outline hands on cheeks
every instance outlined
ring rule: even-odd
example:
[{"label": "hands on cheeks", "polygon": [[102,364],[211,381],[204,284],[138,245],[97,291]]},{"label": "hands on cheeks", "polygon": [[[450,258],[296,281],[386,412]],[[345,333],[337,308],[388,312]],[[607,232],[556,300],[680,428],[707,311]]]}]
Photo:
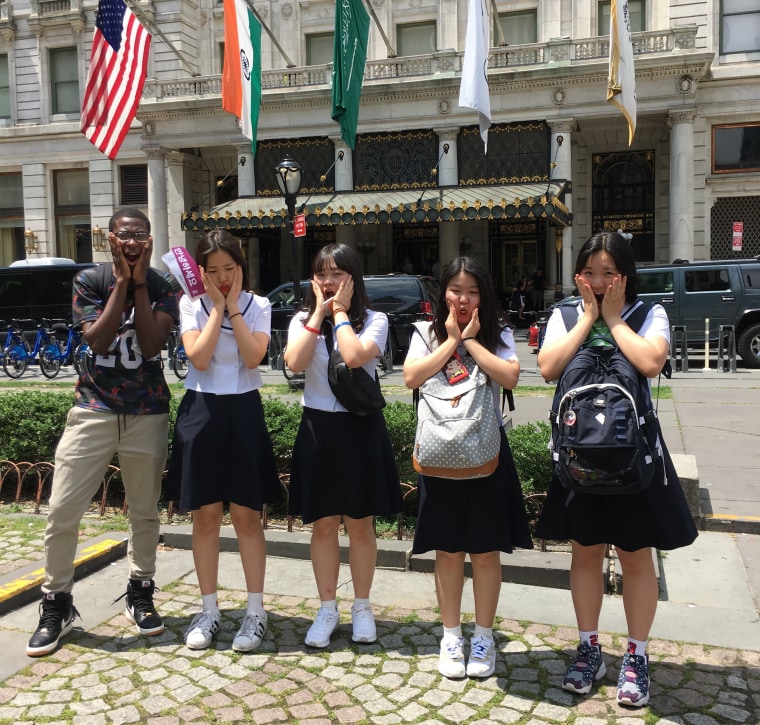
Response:
[{"label": "hands on cheeks", "polygon": [[137,263],[132,271],[133,283],[138,284],[146,281],[150,267],[152,251],[153,240],[152,236],[148,238],[146,243],[140,245],[140,255]]},{"label": "hands on cheeks", "polygon": [[458,343],[461,339],[462,335],[459,328],[455,306],[451,301],[449,304],[449,314],[446,319],[445,326],[449,339],[455,339]]},{"label": "hands on cheeks", "polygon": [[[240,294],[242,290],[242,282],[243,278],[242,269],[239,265],[235,267],[231,284],[227,296],[226,301],[228,310],[232,313],[238,311],[237,305]],[[235,308],[234,310],[230,310],[230,301]]]},{"label": "hands on cheeks", "polygon": [[315,279],[311,279],[311,285],[312,291],[315,296],[317,309],[320,309],[324,303],[325,299],[321,288]]},{"label": "hands on cheeks", "polygon": [[223,307],[225,304],[225,298],[222,292],[216,285],[210,275],[207,274],[204,267],[200,266],[201,277],[207,294],[211,300],[215,307]]},{"label": "hands on cheeks", "polygon": [[477,307],[473,309],[472,317],[470,321],[461,332],[461,338],[477,337],[481,326],[479,320],[479,310]]},{"label": "hands on cheeks", "polygon": [[612,321],[618,319],[621,315],[625,302],[625,293],[627,278],[623,276],[619,275],[613,279],[612,283],[605,292],[601,313],[603,317],[608,324]]},{"label": "hands on cheeks", "polygon": [[354,282],[352,277],[349,276],[341,282],[333,298],[333,303],[344,307],[346,311],[350,310],[354,287]]}]

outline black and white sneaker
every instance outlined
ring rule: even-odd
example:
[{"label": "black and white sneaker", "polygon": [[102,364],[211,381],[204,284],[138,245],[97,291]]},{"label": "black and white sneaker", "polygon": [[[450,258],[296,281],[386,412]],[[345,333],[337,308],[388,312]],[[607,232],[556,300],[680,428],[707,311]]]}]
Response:
[{"label": "black and white sneaker", "polygon": [[126,593],[117,598],[114,602],[126,597],[125,615],[129,621],[135,625],[139,633],[150,636],[161,634],[164,630],[164,622],[156,610],[153,601],[153,594],[157,589],[153,580],[129,579]]},{"label": "black and white sneaker", "polygon": [[69,632],[72,628],[74,619],[80,616],[73,604],[73,597],[71,593],[59,592],[55,593],[43,593],[42,601],[40,605],[40,623],[28,643],[26,650],[26,654],[31,657],[43,656],[52,652],[57,648],[60,638]]}]

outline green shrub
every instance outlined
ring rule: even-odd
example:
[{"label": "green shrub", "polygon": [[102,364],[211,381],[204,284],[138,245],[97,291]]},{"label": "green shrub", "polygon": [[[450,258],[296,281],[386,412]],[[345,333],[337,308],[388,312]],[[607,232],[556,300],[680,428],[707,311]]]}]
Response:
[{"label": "green shrub", "polygon": [[547,492],[552,474],[552,461],[548,445],[551,435],[551,427],[545,420],[536,422],[518,425],[507,433],[522,489],[524,495]]},{"label": "green shrub", "polygon": [[55,449],[65,426],[67,413],[74,401],[73,392],[47,392],[22,391],[0,395],[0,460],[23,462],[53,461]]},{"label": "green shrub", "polygon": [[[0,460],[37,462],[54,460],[55,448],[65,425],[67,413],[73,403],[72,393],[22,391],[0,395]],[[550,435],[550,426],[544,421],[520,425],[509,431],[508,436],[523,491],[527,494],[546,491],[551,477],[551,459],[547,446]],[[301,406],[297,403],[286,402],[276,397],[265,396],[261,399],[279,472],[288,474],[294,444],[301,417]],[[397,401],[385,406],[384,413],[401,481],[413,485],[417,482],[411,461],[416,425],[416,419],[413,404]],[[181,397],[172,397],[169,418],[169,441],[171,445],[177,410]],[[407,497],[405,513],[413,515],[416,508],[416,496],[411,494]]]}]

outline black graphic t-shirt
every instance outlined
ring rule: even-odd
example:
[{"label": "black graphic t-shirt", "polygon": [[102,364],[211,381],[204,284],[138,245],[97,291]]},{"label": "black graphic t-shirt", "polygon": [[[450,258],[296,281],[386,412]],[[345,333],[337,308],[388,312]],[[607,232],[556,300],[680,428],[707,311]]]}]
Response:
[{"label": "black graphic t-shirt", "polygon": [[[148,360],[142,356],[137,338],[133,292],[128,292],[118,333],[110,347],[108,355],[95,355],[84,368],[75,389],[76,406],[121,414],[167,414],[171,395],[166,383],[160,354]],[[110,281],[101,266],[82,270],[73,282],[73,322],[77,326],[97,320],[102,313],[115,284],[115,277],[111,274]],[[147,279],[152,310],[167,313],[177,324],[179,317],[179,300],[182,293],[180,285],[171,274],[150,268]]]}]

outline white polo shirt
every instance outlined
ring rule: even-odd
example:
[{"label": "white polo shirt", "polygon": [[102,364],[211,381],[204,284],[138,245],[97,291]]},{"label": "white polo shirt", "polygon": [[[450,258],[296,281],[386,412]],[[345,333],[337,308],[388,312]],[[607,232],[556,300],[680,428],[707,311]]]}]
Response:
[{"label": "white polo shirt", "polygon": [[[304,394],[301,401],[303,406],[329,412],[347,412],[345,407],[337,401],[330,388],[327,377],[327,369],[329,358],[324,336],[319,334],[311,361],[305,371],[305,381]],[[388,319],[386,314],[378,311],[367,310],[364,327],[358,335],[363,344],[370,340],[377,345],[378,354],[362,367],[371,377],[375,378],[377,362],[385,349],[388,335]],[[302,335],[314,335],[303,328],[308,316],[308,311],[303,311],[292,318],[289,326],[288,340],[293,340]],[[333,332],[333,345],[337,349],[337,335]]]},{"label": "white polo shirt", "polygon": [[[245,393],[262,387],[263,382],[259,367],[248,369],[239,352],[230,320],[225,315],[217,344],[208,367],[205,371],[198,371],[190,362],[185,385],[187,389],[220,395]],[[271,304],[267,298],[241,291],[238,301],[239,309],[250,332],[262,332],[270,336],[271,328]],[[194,300],[184,294],[180,302],[181,326],[181,335],[190,330],[202,330],[207,323],[213,304],[206,294]]]}]

